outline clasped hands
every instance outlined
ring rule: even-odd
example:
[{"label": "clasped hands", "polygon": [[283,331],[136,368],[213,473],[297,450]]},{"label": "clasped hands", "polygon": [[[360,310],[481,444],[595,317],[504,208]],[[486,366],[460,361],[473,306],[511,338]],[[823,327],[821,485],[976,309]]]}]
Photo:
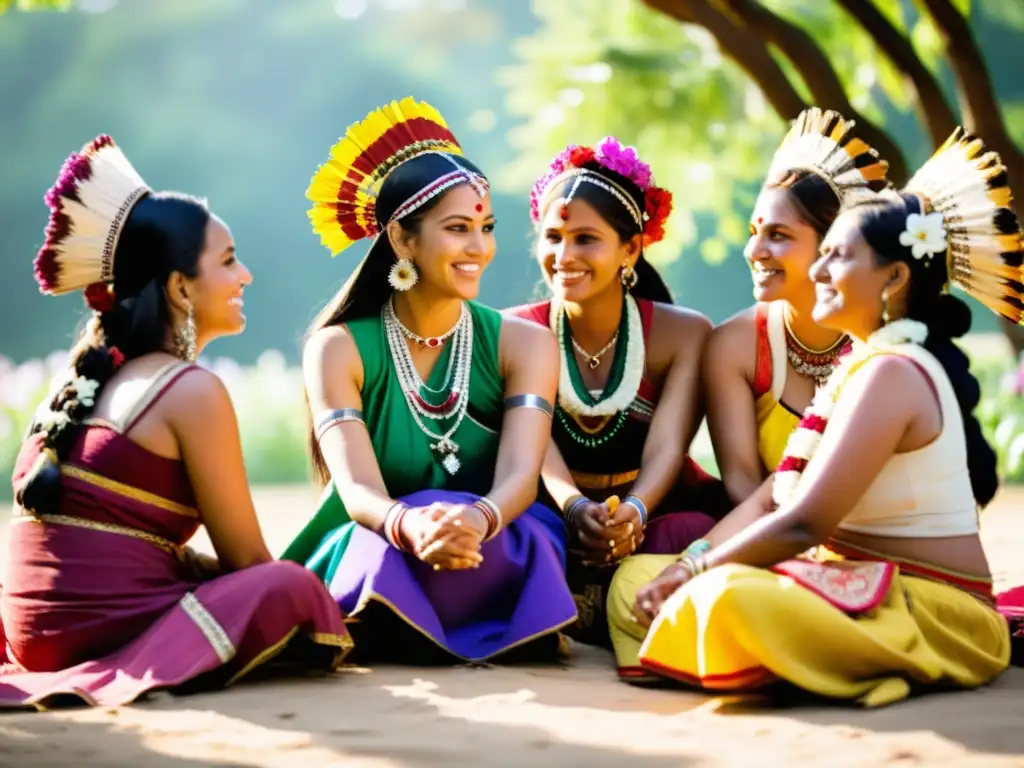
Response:
[{"label": "clasped hands", "polygon": [[470,504],[456,504],[436,502],[428,506],[408,508],[402,519],[400,529],[403,540],[418,559],[433,566],[435,570],[460,570],[479,567],[483,560],[480,550],[488,529],[487,519],[479,508]]},{"label": "clasped hands", "polygon": [[605,502],[579,501],[573,510],[569,521],[570,529],[581,546],[584,565],[600,567],[612,566],[634,552],[642,544],[644,537],[644,527],[641,512],[630,502],[620,503],[617,496],[611,496]]}]

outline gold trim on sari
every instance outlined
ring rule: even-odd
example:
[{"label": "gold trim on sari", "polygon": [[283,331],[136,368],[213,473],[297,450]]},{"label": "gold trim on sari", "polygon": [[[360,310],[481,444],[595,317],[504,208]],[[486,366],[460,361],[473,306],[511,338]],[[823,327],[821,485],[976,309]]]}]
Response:
[{"label": "gold trim on sari", "polygon": [[92,486],[118,495],[128,499],[159,508],[172,513],[188,517],[199,518],[198,510],[141,489],[119,482],[72,464],[61,464],[61,474],[65,477],[80,481]]}]

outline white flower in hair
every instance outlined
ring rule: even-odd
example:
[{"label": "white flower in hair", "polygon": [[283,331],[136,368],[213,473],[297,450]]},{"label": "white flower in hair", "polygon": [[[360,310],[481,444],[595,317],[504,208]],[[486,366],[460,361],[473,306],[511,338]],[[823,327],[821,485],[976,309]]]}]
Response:
[{"label": "white flower in hair", "polygon": [[913,257],[920,260],[926,256],[931,257],[936,254],[945,252],[947,248],[947,238],[943,216],[938,212],[933,212],[925,215],[914,213],[907,214],[906,228],[900,235],[899,241],[901,245],[911,248]]},{"label": "white flower in hair", "polygon": [[82,376],[78,376],[72,381],[72,385],[76,392],[78,401],[83,405],[87,407],[93,407],[95,403],[95,396],[99,388],[99,382]]},{"label": "white flower in hair", "polygon": [[47,431],[51,431],[65,426],[70,422],[70,418],[63,410],[59,411],[48,410],[40,416],[39,423],[42,428]]}]

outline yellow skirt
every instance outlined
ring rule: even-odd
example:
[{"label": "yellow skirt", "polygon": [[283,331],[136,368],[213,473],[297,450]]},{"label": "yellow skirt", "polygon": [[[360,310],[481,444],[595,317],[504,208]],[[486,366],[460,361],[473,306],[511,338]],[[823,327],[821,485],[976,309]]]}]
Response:
[{"label": "yellow skirt", "polygon": [[666,601],[648,632],[630,617],[638,590],[676,559],[672,556],[641,555],[629,558],[618,568],[608,592],[609,627],[621,678],[628,680],[668,678],[714,691],[745,691],[780,679],[822,696],[856,701],[865,706],[878,706],[907,698],[913,685],[972,688],[991,682],[1008,667],[1011,643],[1007,622],[1001,615],[961,589],[928,579],[902,574],[897,566],[890,587],[878,606],[860,615],[848,615],[812,591],[773,571],[741,565],[722,565],[694,579]]}]

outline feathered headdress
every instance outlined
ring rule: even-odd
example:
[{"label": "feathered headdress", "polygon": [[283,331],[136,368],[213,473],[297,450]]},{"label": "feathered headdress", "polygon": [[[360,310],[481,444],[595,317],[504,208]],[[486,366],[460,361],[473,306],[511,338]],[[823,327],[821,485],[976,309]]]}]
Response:
[{"label": "feathered headdress", "polygon": [[[361,239],[378,235],[390,221],[399,219],[411,213],[433,197],[458,183],[469,183],[484,197],[488,187],[486,179],[459,164],[450,156],[462,156],[462,149],[439,112],[429,104],[408,97],[375,110],[361,121],[350,125],[343,137],[332,147],[329,161],[318,168],[306,192],[313,205],[308,213],[315,233],[320,235],[322,243],[336,255]],[[400,164],[425,153],[437,153],[447,158],[452,166],[451,172],[433,181],[401,204],[386,222],[379,221],[376,204],[381,185],[390,172]]]},{"label": "feathered headdress", "polygon": [[800,112],[773,158],[767,178],[773,179],[791,170],[805,170],[815,173],[828,183],[844,207],[855,203],[862,198],[886,188],[889,183],[886,178],[888,163],[880,158],[877,152],[854,133],[855,122],[845,119],[835,111],[812,107]]},{"label": "feathered headdress", "polygon": [[[573,183],[566,195],[562,214],[581,183],[589,183],[602,188],[614,196],[623,204],[642,232],[645,246],[658,242],[665,236],[664,226],[672,210],[672,194],[666,189],[656,186],[650,166],[639,158],[635,148],[624,146],[614,137],[605,137],[595,147],[570,145],[557,155],[551,163],[548,170],[535,184],[531,192],[531,217],[535,224],[539,223],[541,209],[549,193],[563,181],[574,179]],[[631,182],[641,191],[644,201],[642,210],[628,190],[613,178],[602,173],[600,169],[607,169]]]},{"label": "feathered headdress", "polygon": [[97,308],[114,277],[114,256],[122,229],[134,205],[151,190],[110,137],[103,134],[66,159],[56,182],[44,196],[51,212],[45,232],[45,241],[34,261],[35,277],[43,294],[58,295],[84,289],[91,307]]},{"label": "feathered headdress", "polygon": [[[901,242],[912,249],[916,258],[945,254],[949,281],[996,313],[1016,323],[1021,323],[1024,312],[1024,288],[1021,269],[1024,246],[1006,170],[998,154],[988,150],[982,139],[959,127],[907,183],[905,191],[923,198],[925,213],[914,220],[908,215],[908,227],[901,237]],[[929,218],[941,214],[941,227],[930,226]]]}]

